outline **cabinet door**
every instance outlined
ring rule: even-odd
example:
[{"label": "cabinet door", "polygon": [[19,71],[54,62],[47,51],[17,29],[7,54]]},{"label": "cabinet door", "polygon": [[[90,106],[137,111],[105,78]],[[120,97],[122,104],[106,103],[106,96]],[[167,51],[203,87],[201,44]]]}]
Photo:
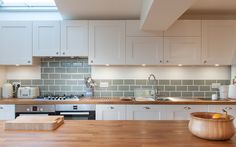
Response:
[{"label": "cabinet door", "polygon": [[125,120],[126,118],[126,106],[124,105],[96,105],[96,120]]},{"label": "cabinet door", "polygon": [[164,116],[163,115],[160,105],[128,105],[127,108],[127,120],[159,120],[163,119]]},{"label": "cabinet door", "polygon": [[236,25],[235,20],[205,20],[204,22],[203,20],[202,33],[202,56],[203,58],[202,63],[205,64],[215,64],[230,65],[233,58],[233,56],[236,46]]},{"label": "cabinet door", "polygon": [[168,36],[168,37],[172,36],[173,37],[178,37],[176,36],[181,37],[179,36],[186,37],[200,37],[201,35],[201,20],[178,20],[169,28],[168,29],[168,30],[164,32],[164,36]]},{"label": "cabinet door", "polygon": [[158,31],[152,32],[142,31],[140,27],[140,20],[127,20],[126,23],[126,36],[163,36],[163,31]]},{"label": "cabinet door", "polygon": [[165,37],[164,40],[164,58],[165,64],[182,64],[187,65],[196,64],[200,64],[201,62],[201,41],[200,37]]},{"label": "cabinet door", "polygon": [[15,105],[0,105],[0,120],[11,120],[15,119]]},{"label": "cabinet door", "polygon": [[61,24],[61,55],[64,56],[88,56],[88,21],[84,20],[82,21],[63,21]]},{"label": "cabinet door", "polygon": [[60,54],[60,22],[58,21],[42,21],[44,22],[38,21],[40,22],[33,22],[33,56],[59,56]]},{"label": "cabinet door", "polygon": [[[225,109],[228,113],[228,114],[233,116],[236,117],[236,105],[209,105],[208,108],[209,108],[209,112],[213,112],[222,113],[224,112],[221,110]],[[236,127],[236,120],[234,120],[234,124]]]},{"label": "cabinet door", "polygon": [[190,114],[193,112],[207,112],[208,110],[208,106],[206,105],[168,105],[163,108],[166,110],[164,110],[166,114],[166,119],[169,120],[189,120],[190,118]]},{"label": "cabinet door", "polygon": [[92,64],[96,65],[113,64],[113,65],[120,64],[124,64],[125,62],[125,21],[90,21],[89,24],[89,63]]},{"label": "cabinet door", "polygon": [[161,37],[127,37],[126,42],[126,64],[133,65],[138,65],[145,64],[150,65],[161,64],[163,61],[163,38]]},{"label": "cabinet door", "polygon": [[0,58],[0,64],[8,65],[19,64],[27,65],[28,64],[32,64],[32,23],[30,22],[26,22],[16,21],[18,22],[12,21],[1,21],[0,24],[0,51],[1,49]]}]

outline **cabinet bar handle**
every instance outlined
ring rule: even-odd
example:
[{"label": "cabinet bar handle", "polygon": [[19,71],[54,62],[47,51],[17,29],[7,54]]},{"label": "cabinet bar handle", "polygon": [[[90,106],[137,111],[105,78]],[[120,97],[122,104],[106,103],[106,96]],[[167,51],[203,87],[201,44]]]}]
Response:
[{"label": "cabinet bar handle", "polygon": [[144,109],[152,109],[149,107],[144,107]]},{"label": "cabinet bar handle", "polygon": [[232,110],[232,107],[227,107],[224,109],[228,110]]},{"label": "cabinet bar handle", "polygon": [[192,108],[187,106],[183,108],[186,110],[190,110]]},{"label": "cabinet bar handle", "polygon": [[1,107],[0,105],[0,109],[3,109],[2,105]]},{"label": "cabinet bar handle", "polygon": [[111,106],[110,109],[114,109],[115,108]]}]

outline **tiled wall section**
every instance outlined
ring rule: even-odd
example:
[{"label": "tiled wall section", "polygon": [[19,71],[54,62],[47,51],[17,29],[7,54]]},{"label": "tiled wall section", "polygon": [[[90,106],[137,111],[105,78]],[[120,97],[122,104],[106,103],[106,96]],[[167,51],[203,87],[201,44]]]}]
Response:
[{"label": "tiled wall section", "polygon": [[[86,88],[84,82],[85,77],[91,76],[91,68],[88,64],[88,59],[86,58],[83,59],[79,58],[41,58],[41,80],[9,80],[9,82],[17,81],[21,82],[22,86],[40,86],[41,94],[44,95],[52,94],[59,95],[71,95],[71,94],[75,95],[84,94]],[[190,97],[194,96],[199,97],[210,97],[214,93],[218,93],[217,89],[212,89],[211,86],[212,83],[221,83],[221,85],[227,85],[231,82],[228,80],[158,80],[156,84],[153,82],[149,83],[147,79],[140,80],[132,79],[128,80],[128,79],[113,80],[109,79],[105,80],[95,80],[97,85],[95,88],[95,96],[109,97],[112,96],[133,96],[133,90],[136,88],[157,88],[159,92],[160,96],[177,96]],[[100,82],[109,82],[109,88],[100,88],[99,85]]]},{"label": "tiled wall section", "polygon": [[24,86],[39,86],[42,95],[54,94],[55,95],[72,95],[70,94],[77,95],[84,94],[85,89],[84,78],[86,77],[90,77],[91,75],[91,68],[88,64],[88,59],[86,58],[83,59],[79,58],[63,58],[59,57],[61,58],[42,58],[41,61],[41,80],[15,80],[13,79],[8,81],[11,82],[16,81],[20,81],[23,87]]},{"label": "tiled wall section", "polygon": [[157,88],[160,96],[175,96],[179,97],[180,96],[192,98],[190,97],[202,97],[207,98],[212,96],[210,95],[215,94],[215,93],[219,95],[219,93],[218,89],[211,88],[211,84],[214,83],[221,83],[221,85],[228,85],[230,84],[230,80],[158,80],[156,85],[152,80],[152,82],[148,82],[148,80],[132,80],[134,79],[126,80],[128,79],[124,80],[120,79],[122,80],[96,80],[98,86],[100,82],[108,82],[110,87],[106,88],[101,88],[97,86],[95,90],[95,95],[104,97],[111,96],[132,96],[134,95],[133,90],[136,88]]}]

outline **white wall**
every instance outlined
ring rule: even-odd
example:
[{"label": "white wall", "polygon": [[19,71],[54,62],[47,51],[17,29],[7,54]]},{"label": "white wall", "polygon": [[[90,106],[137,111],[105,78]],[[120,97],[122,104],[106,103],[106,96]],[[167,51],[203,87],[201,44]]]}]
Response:
[{"label": "white wall", "polygon": [[5,70],[6,70],[6,79],[21,79],[19,80],[28,79],[41,79],[41,70],[40,65],[36,65],[32,66],[18,66],[20,67],[14,66],[7,66]]},{"label": "white wall", "polygon": [[62,18],[59,12],[0,12],[0,20],[12,20],[16,21],[25,20],[30,20],[28,21],[33,20],[31,21],[36,20],[62,20]]},{"label": "white wall", "polygon": [[157,78],[158,79],[227,79],[225,80],[230,79],[231,73],[230,66],[216,67],[201,67],[197,66],[191,67],[169,67],[171,66],[163,67],[149,67],[129,66],[108,66],[110,67],[102,66],[93,66],[91,70],[91,72],[92,78],[97,79],[147,79],[147,78],[152,72]]},{"label": "white wall", "polygon": [[0,66],[0,87],[2,87],[2,84],[5,82],[6,78],[6,70],[4,66]]}]

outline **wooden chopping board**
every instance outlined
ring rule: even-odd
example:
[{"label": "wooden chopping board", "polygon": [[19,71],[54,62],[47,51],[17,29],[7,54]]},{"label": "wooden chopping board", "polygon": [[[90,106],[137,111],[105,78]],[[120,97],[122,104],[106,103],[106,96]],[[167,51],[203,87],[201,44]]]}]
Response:
[{"label": "wooden chopping board", "polygon": [[64,123],[64,116],[19,116],[14,120],[10,121],[6,121],[5,124],[5,130],[54,130],[58,128],[58,127]]}]

